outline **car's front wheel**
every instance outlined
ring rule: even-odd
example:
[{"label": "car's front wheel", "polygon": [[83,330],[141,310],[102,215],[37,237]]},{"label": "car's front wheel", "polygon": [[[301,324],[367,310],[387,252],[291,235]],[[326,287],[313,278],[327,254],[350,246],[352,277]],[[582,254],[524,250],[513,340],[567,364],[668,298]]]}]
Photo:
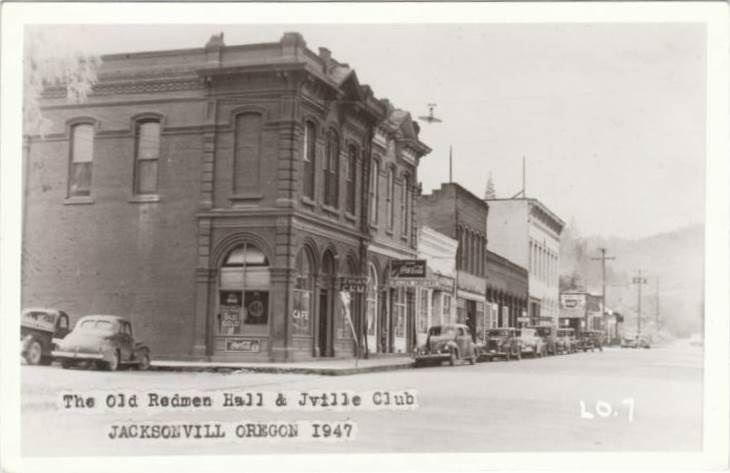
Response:
[{"label": "car's front wheel", "polygon": [[139,357],[139,361],[137,365],[137,369],[143,371],[149,369],[150,365],[150,357],[148,352],[144,351]]},{"label": "car's front wheel", "polygon": [[449,364],[450,366],[454,366],[458,358],[458,353],[456,352],[457,351],[453,349],[450,351]]},{"label": "car's front wheel", "polygon": [[40,364],[43,357],[42,352],[42,347],[39,341],[34,338],[30,343],[27,350],[25,354],[25,359],[28,365],[36,365]]},{"label": "car's front wheel", "polygon": [[119,354],[116,350],[112,352],[110,359],[106,363],[106,369],[109,371],[115,371],[119,368],[120,360]]},{"label": "car's front wheel", "polygon": [[74,364],[74,363],[72,360],[68,359],[63,359],[62,358],[61,363],[62,368],[67,369],[71,368]]}]

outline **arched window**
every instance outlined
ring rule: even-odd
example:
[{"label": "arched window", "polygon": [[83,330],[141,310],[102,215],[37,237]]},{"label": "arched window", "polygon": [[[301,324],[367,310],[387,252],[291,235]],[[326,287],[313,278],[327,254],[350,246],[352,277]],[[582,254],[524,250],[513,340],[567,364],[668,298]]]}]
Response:
[{"label": "arched window", "polygon": [[314,201],[315,175],[316,149],[316,125],[310,121],[306,121],[305,127],[302,156],[303,158],[303,164],[302,187],[303,195]]},{"label": "arched window", "polygon": [[339,139],[337,133],[333,130],[329,130],[327,137],[326,148],[325,165],[323,169],[324,184],[324,204],[336,208],[338,208],[339,178]]},{"label": "arched window", "polygon": [[160,145],[160,122],[157,120],[144,120],[136,123],[135,132],[135,143],[134,190],[134,194],[156,194],[158,191],[158,169]]},{"label": "arched window", "polygon": [[346,181],[346,211],[353,215],[356,213],[356,203],[357,181],[357,162],[358,148],[351,144],[348,149]]},{"label": "arched window", "polygon": [[218,335],[260,335],[268,332],[270,278],[269,261],[263,252],[253,244],[244,243],[231,250],[226,256],[220,269],[219,278],[219,292],[216,331]]},{"label": "arched window", "polygon": [[71,130],[71,152],[69,169],[68,188],[68,197],[83,196],[91,196],[92,174],[92,168],[94,149],[94,128],[92,124],[86,123],[82,123],[73,126]]},{"label": "arched window", "polygon": [[236,117],[235,147],[234,168],[234,193],[237,194],[258,191],[259,186],[260,144],[262,125],[262,116],[257,113],[244,113]]},{"label": "arched window", "polygon": [[297,256],[295,265],[296,267],[296,279],[294,287],[294,296],[292,318],[293,335],[298,336],[307,336],[311,335],[312,293],[314,285],[314,277],[312,269],[312,260],[308,251],[304,247]]}]

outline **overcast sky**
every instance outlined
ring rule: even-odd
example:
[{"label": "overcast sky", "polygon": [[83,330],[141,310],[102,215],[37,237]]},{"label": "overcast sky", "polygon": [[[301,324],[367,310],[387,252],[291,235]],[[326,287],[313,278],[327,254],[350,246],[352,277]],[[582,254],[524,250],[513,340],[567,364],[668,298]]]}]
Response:
[{"label": "overcast sky", "polygon": [[311,50],[327,46],[337,60],[351,64],[363,84],[370,84],[378,98],[387,98],[416,117],[426,114],[429,101],[437,104],[435,113],[444,123],[422,125],[421,139],[434,150],[420,162],[419,176],[426,194],[448,179],[449,145],[454,147],[454,179],[482,198],[490,171],[499,197],[509,197],[521,189],[522,156],[527,159],[527,195],[539,199],[568,223],[575,218],[581,233],[635,237],[644,236],[704,221],[705,98],[705,29],[698,24],[600,24],[358,25],[263,25],[84,26],[43,28],[48,38],[96,53],[202,47],[212,34],[224,31],[226,45],[278,41],[284,31],[300,31]]}]

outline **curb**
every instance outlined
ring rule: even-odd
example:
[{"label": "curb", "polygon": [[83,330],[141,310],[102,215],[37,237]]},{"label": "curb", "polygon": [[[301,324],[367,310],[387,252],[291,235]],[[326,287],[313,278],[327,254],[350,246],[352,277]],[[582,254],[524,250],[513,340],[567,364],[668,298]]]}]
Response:
[{"label": "curb", "polygon": [[182,372],[205,372],[228,373],[258,373],[281,374],[308,374],[330,376],[340,376],[407,369],[415,367],[413,361],[395,364],[370,366],[354,368],[313,368],[291,367],[253,366],[237,367],[216,365],[210,366],[179,366],[157,365],[153,362],[149,369],[151,371]]}]

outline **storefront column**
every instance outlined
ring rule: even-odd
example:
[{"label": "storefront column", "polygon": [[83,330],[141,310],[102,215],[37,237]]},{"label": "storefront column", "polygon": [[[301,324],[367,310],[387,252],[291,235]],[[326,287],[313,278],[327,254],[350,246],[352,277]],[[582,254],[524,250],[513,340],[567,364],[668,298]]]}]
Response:
[{"label": "storefront column", "polygon": [[270,302],[269,351],[269,356],[272,361],[287,361],[293,357],[291,320],[293,307],[293,290],[295,282],[295,270],[291,268],[275,268],[270,268],[271,279]]},{"label": "storefront column", "polygon": [[215,282],[216,270],[205,268],[197,268],[195,273],[196,277],[195,309],[194,316],[194,331],[192,355],[197,358],[202,358],[213,355],[213,347],[210,327],[209,306],[211,288]]}]

